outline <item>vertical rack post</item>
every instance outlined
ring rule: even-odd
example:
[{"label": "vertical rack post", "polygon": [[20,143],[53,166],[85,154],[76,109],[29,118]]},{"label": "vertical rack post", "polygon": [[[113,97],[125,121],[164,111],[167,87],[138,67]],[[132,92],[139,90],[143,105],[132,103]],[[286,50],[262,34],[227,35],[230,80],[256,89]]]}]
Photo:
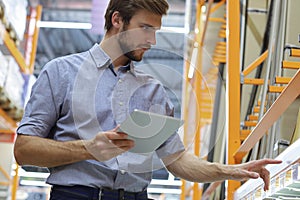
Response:
[{"label": "vertical rack post", "polygon": [[[228,164],[235,164],[234,154],[240,145],[240,137],[239,133],[240,127],[240,60],[239,56],[240,48],[240,1],[227,1],[227,39],[227,64],[228,68],[227,73],[227,130],[227,160]],[[228,181],[227,196],[228,199],[233,199],[233,193],[241,184],[237,181],[233,181]]]}]

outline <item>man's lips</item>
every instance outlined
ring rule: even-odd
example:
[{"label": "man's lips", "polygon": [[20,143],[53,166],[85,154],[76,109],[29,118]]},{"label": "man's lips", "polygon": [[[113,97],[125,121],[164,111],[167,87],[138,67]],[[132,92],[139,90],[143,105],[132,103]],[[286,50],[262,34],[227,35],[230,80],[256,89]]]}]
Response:
[{"label": "man's lips", "polygon": [[144,50],[145,51],[146,51],[150,49],[152,47],[148,45],[144,46],[146,45],[144,45],[137,48]]}]

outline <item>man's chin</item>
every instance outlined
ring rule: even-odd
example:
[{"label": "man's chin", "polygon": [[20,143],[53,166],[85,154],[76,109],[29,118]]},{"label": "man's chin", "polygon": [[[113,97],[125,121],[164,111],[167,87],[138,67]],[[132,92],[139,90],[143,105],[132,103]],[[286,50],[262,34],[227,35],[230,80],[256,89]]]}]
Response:
[{"label": "man's chin", "polygon": [[130,60],[139,62],[143,59],[144,53],[145,52],[138,54],[133,54],[133,52],[132,52],[125,54]]}]

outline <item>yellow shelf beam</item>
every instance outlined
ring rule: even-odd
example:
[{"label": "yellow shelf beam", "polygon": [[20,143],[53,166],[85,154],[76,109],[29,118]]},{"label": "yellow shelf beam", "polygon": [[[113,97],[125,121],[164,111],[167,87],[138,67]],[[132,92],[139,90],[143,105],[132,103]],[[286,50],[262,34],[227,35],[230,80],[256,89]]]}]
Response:
[{"label": "yellow shelf beam", "polygon": [[235,153],[234,156],[237,162],[241,161],[242,159],[255,145],[263,136],[268,130],[289,106],[299,95],[300,93],[300,71],[299,69],[290,82],[267,111],[257,125],[252,131],[251,133],[238,149]]},{"label": "yellow shelf beam", "polygon": [[222,6],[225,4],[225,0],[221,0],[221,1],[215,4],[211,9],[211,13],[215,12],[217,10]]},{"label": "yellow shelf beam", "polygon": [[275,83],[278,84],[288,84],[290,82],[291,78],[292,77],[275,77]]},{"label": "yellow shelf beam", "polygon": [[[234,154],[240,145],[240,95],[240,60],[239,56],[240,48],[240,1],[226,1],[227,11],[227,16],[226,16],[228,32],[229,32],[227,39],[227,64],[228,68],[227,73],[227,89],[228,91],[227,96],[228,100],[227,105],[227,128],[228,126],[227,132],[228,136],[227,141],[227,159],[228,164],[236,164],[236,160],[234,158]],[[237,181],[229,180],[227,189],[228,199],[233,199],[234,192],[239,188],[241,184]]]},{"label": "yellow shelf beam", "polygon": [[226,30],[226,24],[222,24],[221,27],[221,29]]},{"label": "yellow shelf beam", "polygon": [[245,140],[251,132],[251,130],[240,130],[240,137],[241,141]]},{"label": "yellow shelf beam", "polygon": [[256,115],[250,115],[249,114],[248,119],[253,121],[257,120],[256,121],[260,118]]},{"label": "yellow shelf beam", "polygon": [[250,78],[245,78],[243,84],[259,85],[263,85],[264,83],[264,79],[260,79]]},{"label": "yellow shelf beam", "polygon": [[292,61],[283,61],[282,63],[282,67],[288,69],[299,69],[300,67],[300,62]]},{"label": "yellow shelf beam", "polygon": [[9,173],[7,172],[0,166],[0,171],[9,182],[11,179]]},{"label": "yellow shelf beam", "polygon": [[255,69],[267,58],[268,54],[268,50],[267,50],[262,54],[254,61],[247,67],[246,68],[243,72],[243,75],[246,76],[249,74]]},{"label": "yellow shelf beam", "polygon": [[292,48],[290,51],[290,56],[296,57],[300,57],[300,49],[296,49]]},{"label": "yellow shelf beam", "polygon": [[11,39],[9,34],[6,30],[2,23],[0,23],[0,36],[2,39],[5,45],[13,57],[14,57],[22,72],[25,73],[29,74],[29,69],[25,62],[24,56],[23,55],[16,46],[15,42]]},{"label": "yellow shelf beam", "polygon": [[14,132],[15,132],[16,128],[17,128],[17,124],[16,123],[12,118],[8,116],[6,112],[0,108],[0,120],[2,124],[6,124],[5,125],[9,131]]},{"label": "yellow shelf beam", "polygon": [[245,121],[244,124],[246,127],[253,127],[257,125],[257,121]]},{"label": "yellow shelf beam", "polygon": [[226,23],[226,20],[223,18],[214,18],[210,17],[209,20],[209,21],[216,22]]},{"label": "yellow shelf beam", "polygon": [[270,85],[268,91],[271,93],[280,93],[284,90],[285,86],[275,86],[271,85],[271,87]]},{"label": "yellow shelf beam", "polygon": [[29,23],[32,24],[33,24],[34,30],[31,31],[33,32],[28,33],[27,44],[27,49],[25,50],[26,54],[25,57],[28,67],[30,74],[32,74],[34,70],[35,61],[36,57],[37,45],[38,42],[39,28],[37,25],[38,21],[40,21],[42,13],[42,7],[43,6],[39,5],[35,8],[31,8],[31,14]]},{"label": "yellow shelf beam", "polygon": [[216,49],[214,52],[214,53],[226,56],[226,49]]},{"label": "yellow shelf beam", "polygon": [[[259,113],[260,112],[260,108],[261,107],[257,106],[253,108],[253,112],[255,113]],[[264,112],[266,112],[266,108],[264,108]]]}]

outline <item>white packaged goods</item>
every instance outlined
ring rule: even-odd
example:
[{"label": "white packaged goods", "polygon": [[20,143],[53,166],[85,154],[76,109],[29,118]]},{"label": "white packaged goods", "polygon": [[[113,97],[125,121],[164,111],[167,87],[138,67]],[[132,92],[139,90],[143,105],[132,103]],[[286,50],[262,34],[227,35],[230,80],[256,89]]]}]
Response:
[{"label": "white packaged goods", "polygon": [[8,70],[6,81],[4,86],[4,90],[8,96],[8,97],[13,104],[14,105],[19,108],[23,108],[23,93],[24,79],[19,69],[19,67],[14,58],[10,56],[6,56],[9,65]]},{"label": "white packaged goods", "polygon": [[2,4],[4,8],[4,15],[10,24],[12,29],[15,31],[16,35],[19,40],[23,40],[24,33],[26,28],[27,8],[28,2],[27,4],[27,0],[0,0],[0,4]]},{"label": "white packaged goods", "polygon": [[0,50],[0,88],[1,90],[4,86],[4,85],[8,71],[8,64],[7,60],[1,52]]}]

